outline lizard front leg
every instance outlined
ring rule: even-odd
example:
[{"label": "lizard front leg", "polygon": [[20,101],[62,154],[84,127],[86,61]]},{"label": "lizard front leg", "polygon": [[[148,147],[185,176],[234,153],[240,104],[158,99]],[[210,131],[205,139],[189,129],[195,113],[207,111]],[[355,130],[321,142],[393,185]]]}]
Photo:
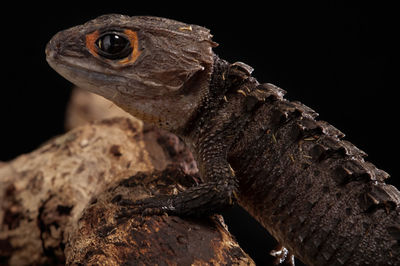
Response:
[{"label": "lizard front leg", "polygon": [[201,119],[204,123],[200,130],[191,135],[186,137],[186,142],[191,144],[192,151],[196,158],[201,178],[203,183],[189,188],[175,195],[159,195],[134,202],[124,203],[125,206],[130,208],[130,213],[139,213],[143,215],[150,215],[167,213],[173,215],[184,216],[191,215],[195,215],[199,216],[214,213],[228,206],[232,205],[236,200],[236,192],[238,188],[238,183],[234,172],[227,160],[227,153],[230,143],[223,135],[221,129],[224,125],[220,124],[221,127],[212,127],[207,123],[209,119]]},{"label": "lizard front leg", "polygon": [[193,151],[197,161],[203,183],[189,188],[175,195],[159,195],[134,202],[129,204],[130,212],[135,213],[140,213],[144,215],[149,215],[166,213],[179,216],[194,215],[202,215],[214,213],[223,208],[233,204],[236,200],[236,193],[238,186],[234,171],[226,160],[228,144],[224,142],[222,136],[210,130],[205,136],[198,138],[195,145],[192,145]]}]

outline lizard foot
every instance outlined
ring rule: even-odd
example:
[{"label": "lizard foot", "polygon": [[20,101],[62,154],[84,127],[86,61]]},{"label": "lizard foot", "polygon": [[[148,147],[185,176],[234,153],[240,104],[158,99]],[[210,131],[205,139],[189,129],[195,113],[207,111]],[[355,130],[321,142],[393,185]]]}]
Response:
[{"label": "lizard foot", "polygon": [[274,256],[276,258],[274,264],[277,265],[286,265],[295,266],[295,263],[294,256],[288,249],[281,245],[278,245],[275,249],[270,252],[270,255]]},{"label": "lizard foot", "polygon": [[142,214],[143,216],[160,215],[165,214],[163,213],[168,213],[172,214],[175,208],[174,205],[174,195],[159,195],[155,197],[151,197],[140,200],[134,201],[127,199],[121,199],[115,203],[121,206],[129,208],[125,214],[133,215],[136,214]]},{"label": "lizard foot", "polygon": [[214,213],[223,208],[233,204],[234,202],[234,186],[231,186],[223,182],[208,182],[188,189],[176,195],[159,195],[152,197],[146,198],[142,200],[134,201],[127,199],[119,199],[113,203],[128,208],[127,213],[132,214],[141,214],[144,216],[168,214],[180,216],[201,216]]}]

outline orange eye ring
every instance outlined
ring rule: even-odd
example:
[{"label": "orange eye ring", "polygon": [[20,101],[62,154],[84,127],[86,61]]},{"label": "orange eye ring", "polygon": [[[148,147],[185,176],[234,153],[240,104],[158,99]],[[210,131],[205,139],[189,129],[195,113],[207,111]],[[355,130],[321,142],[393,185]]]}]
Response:
[{"label": "orange eye ring", "polygon": [[92,55],[98,58],[105,59],[105,60],[114,62],[121,65],[125,65],[134,63],[140,55],[138,37],[136,32],[126,28],[123,32],[123,37],[129,41],[129,52],[126,57],[122,58],[112,59],[112,57],[106,56],[104,52],[99,49],[98,43],[101,43],[101,38],[110,34],[116,34],[115,32],[107,33],[107,32],[101,35],[98,30],[86,35],[86,47]]}]

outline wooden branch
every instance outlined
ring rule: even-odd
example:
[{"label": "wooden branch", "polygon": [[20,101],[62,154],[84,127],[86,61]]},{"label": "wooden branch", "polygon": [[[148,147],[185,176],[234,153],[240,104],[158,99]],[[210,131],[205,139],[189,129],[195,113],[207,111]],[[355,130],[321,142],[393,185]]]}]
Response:
[{"label": "wooden branch", "polygon": [[[68,264],[96,264],[100,263],[110,265],[190,265],[194,264],[201,265],[254,265],[252,261],[240,248],[237,243],[233,241],[222,220],[221,216],[217,215],[212,218],[190,219],[182,219],[178,217],[168,216],[143,217],[136,215],[132,217],[129,206],[133,201],[147,197],[151,194],[168,194],[175,193],[183,188],[183,184],[191,183],[192,177],[186,175],[175,167],[171,167],[161,172],[155,172],[150,175],[146,174],[139,174],[122,181],[117,185],[109,189],[93,202],[91,206],[86,209],[73,232],[65,251]],[[177,179],[181,181],[176,183]]]},{"label": "wooden branch", "polygon": [[63,135],[52,140],[31,153],[23,155],[9,162],[0,164],[0,264],[18,265],[39,264],[59,264],[65,262],[69,264],[110,264],[117,265],[128,262],[142,264],[191,264],[214,263],[244,265],[254,265],[253,261],[243,252],[217,217],[198,219],[182,219],[177,217],[159,216],[143,218],[129,214],[129,208],[124,206],[124,202],[160,193],[176,193],[195,182],[197,169],[192,157],[177,137],[153,128],[144,129],[141,121],[125,118],[114,118],[100,121],[76,128]]},{"label": "wooden branch", "polygon": [[136,119],[110,101],[98,95],[79,88],[75,87],[72,91],[70,100],[66,109],[65,126],[66,130],[70,130],[76,127],[85,125],[89,122],[116,117],[126,117],[134,120]]}]

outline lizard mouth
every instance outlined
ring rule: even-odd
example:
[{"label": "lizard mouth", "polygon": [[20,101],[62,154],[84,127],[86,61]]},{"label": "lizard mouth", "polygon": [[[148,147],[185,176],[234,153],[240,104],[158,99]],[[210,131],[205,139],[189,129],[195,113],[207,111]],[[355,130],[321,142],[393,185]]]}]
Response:
[{"label": "lizard mouth", "polygon": [[49,43],[45,50],[47,63],[58,73],[65,78],[77,86],[109,98],[110,95],[115,95],[116,90],[122,94],[127,93],[123,90],[121,90],[127,82],[126,77],[109,72],[102,71],[101,68],[97,69],[95,64],[86,58],[71,56],[64,56],[57,52],[50,43]]}]

